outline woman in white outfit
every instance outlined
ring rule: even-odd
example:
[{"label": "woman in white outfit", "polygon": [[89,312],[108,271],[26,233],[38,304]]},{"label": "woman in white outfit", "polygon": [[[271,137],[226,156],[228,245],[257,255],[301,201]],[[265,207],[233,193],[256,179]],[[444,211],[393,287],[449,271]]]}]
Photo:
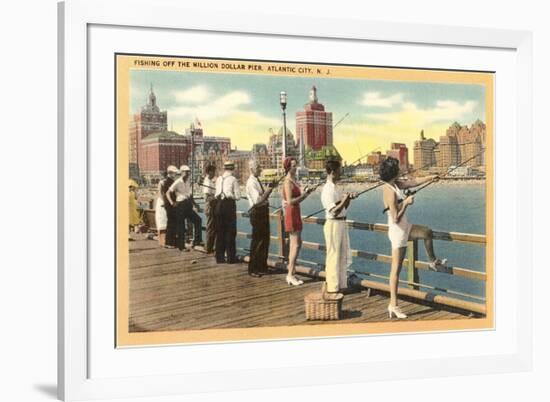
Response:
[{"label": "woman in white outfit", "polygon": [[408,318],[399,308],[397,297],[398,283],[408,240],[423,239],[427,254],[430,261],[430,268],[435,269],[446,265],[446,259],[441,260],[436,258],[433,247],[433,234],[431,229],[425,226],[411,224],[408,220],[406,214],[407,208],[414,203],[414,195],[405,196],[403,189],[415,187],[433,180],[437,180],[437,176],[429,176],[421,179],[409,180],[403,180],[399,178],[399,161],[395,158],[389,157],[380,165],[380,179],[385,182],[383,189],[384,207],[389,208],[388,215],[388,234],[392,247],[392,260],[390,276],[390,303],[387,308],[390,318],[395,315],[399,318]]},{"label": "woman in white outfit", "polygon": [[156,227],[158,234],[159,247],[164,247],[165,243],[165,237],[168,219],[161,192],[162,183],[166,178],[166,174],[163,174],[163,178],[159,183],[158,188],[159,194],[156,200],[155,207],[155,219]]}]

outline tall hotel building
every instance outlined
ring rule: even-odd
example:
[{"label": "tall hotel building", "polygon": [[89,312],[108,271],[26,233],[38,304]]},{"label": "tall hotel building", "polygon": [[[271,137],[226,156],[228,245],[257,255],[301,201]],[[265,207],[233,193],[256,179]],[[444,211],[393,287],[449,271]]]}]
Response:
[{"label": "tall hotel building", "polygon": [[314,85],[310,91],[309,102],[304,106],[304,110],[296,113],[296,143],[301,143],[301,138],[304,138],[305,147],[317,151],[321,149],[325,146],[329,146],[333,145],[332,119],[332,113],[325,111],[324,105],[318,102],[317,90]]},{"label": "tall hotel building", "polygon": [[438,144],[435,140],[431,139],[426,139],[424,134],[424,130],[421,130],[420,136],[420,140],[414,142],[414,151],[413,157],[415,169],[419,169],[423,167],[426,169],[432,166],[436,166],[437,164],[436,151]]},{"label": "tall hotel building", "polygon": [[304,110],[296,113],[296,141],[299,145],[300,152],[303,156],[303,164],[309,169],[324,170],[326,161],[329,160],[337,160],[341,162],[342,158],[336,149],[333,144],[333,133],[332,112],[325,111],[324,105],[318,102],[317,89],[313,86],[309,95],[309,102],[304,106]]},{"label": "tall hotel building", "polygon": [[469,166],[479,166],[484,164],[484,160],[481,155],[485,142],[486,127],[484,123],[478,120],[472,124],[471,129],[467,126],[462,126],[456,122],[451,125],[447,130],[445,136],[440,137],[438,167],[445,168],[450,166],[457,165],[469,159]]},{"label": "tall hotel building", "polygon": [[432,139],[426,139],[422,130],[420,136],[420,140],[415,141],[414,146],[414,164],[416,169],[423,168],[436,167],[441,171],[451,166],[455,166],[468,161],[468,166],[480,168],[484,167],[485,162],[483,150],[485,146],[486,126],[482,121],[476,120],[470,127],[454,122],[446,131],[446,135],[440,137],[439,143]]},{"label": "tall hotel building", "polygon": [[154,94],[152,85],[151,84],[150,92],[146,100],[146,104],[142,107],[140,111],[131,117],[129,125],[129,177],[136,179],[140,178],[139,164],[141,140],[150,134],[155,133],[162,132],[167,130],[167,111],[161,111],[157,103],[156,95]]}]

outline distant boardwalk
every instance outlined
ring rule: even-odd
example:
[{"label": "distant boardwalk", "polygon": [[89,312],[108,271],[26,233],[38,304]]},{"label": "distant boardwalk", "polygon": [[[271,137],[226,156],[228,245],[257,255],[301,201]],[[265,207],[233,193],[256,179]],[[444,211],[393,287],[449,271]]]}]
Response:
[{"label": "distant boardwalk", "polygon": [[[321,284],[318,279],[302,276],[305,285],[290,288],[284,281],[285,271],[272,269],[270,274],[259,278],[250,277],[244,264],[216,264],[214,257],[197,251],[182,253],[176,250],[160,249],[157,242],[137,237],[136,241],[130,242],[130,279],[129,332],[138,332],[223,328],[239,328],[285,326],[306,324],[313,325],[334,324],[334,321],[306,321],[303,300],[306,294],[320,289]],[[345,295],[343,307],[344,317],[340,323],[389,321],[387,310],[388,298],[385,292],[374,292],[367,298],[367,290]],[[400,299],[400,308],[410,317],[406,320],[445,320],[468,319],[475,316],[464,311],[411,299]]]}]

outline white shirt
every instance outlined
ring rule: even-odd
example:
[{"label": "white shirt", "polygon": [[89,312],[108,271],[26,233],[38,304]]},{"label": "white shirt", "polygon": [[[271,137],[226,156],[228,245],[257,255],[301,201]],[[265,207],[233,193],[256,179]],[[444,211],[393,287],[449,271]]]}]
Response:
[{"label": "white shirt", "polygon": [[[225,171],[222,176],[218,177],[216,181],[216,189],[215,196],[217,197],[223,193],[223,198],[230,198],[236,200],[241,198],[238,180],[233,176],[231,171]],[[221,187],[223,183],[223,188]]]},{"label": "white shirt", "polygon": [[247,181],[246,188],[246,192],[250,207],[251,207],[257,204],[260,198],[264,193],[262,186],[258,178],[251,174]]},{"label": "white shirt", "polygon": [[174,182],[170,187],[168,191],[176,193],[176,202],[179,202],[189,198],[192,196],[192,191],[190,182],[190,178],[187,178],[187,181],[183,181],[182,176],[176,180]]},{"label": "white shirt", "polygon": [[322,204],[326,211],[325,214],[326,218],[329,219],[337,217],[342,217],[346,216],[346,208],[343,208],[339,214],[335,216],[332,211],[338,202],[340,202],[343,198],[343,194],[340,186],[335,185],[329,178],[324,186],[322,191],[321,198]]},{"label": "white shirt", "polygon": [[215,188],[216,182],[215,178],[211,179],[207,176],[204,178],[203,185],[203,193],[205,196],[210,195],[214,195],[215,193]]}]

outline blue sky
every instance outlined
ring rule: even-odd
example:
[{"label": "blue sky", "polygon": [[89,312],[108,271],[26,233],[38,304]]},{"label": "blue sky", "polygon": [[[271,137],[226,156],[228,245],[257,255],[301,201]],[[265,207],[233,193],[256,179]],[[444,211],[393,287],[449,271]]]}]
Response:
[{"label": "blue sky", "polygon": [[278,129],[282,124],[279,96],[281,90],[288,92],[287,123],[291,131],[295,132],[295,113],[300,110],[307,101],[312,84],[317,87],[319,101],[325,105],[326,110],[332,112],[334,124],[348,112],[349,116],[334,130],[334,143],[346,161],[351,161],[377,147],[384,151],[389,148],[390,142],[405,142],[409,147],[411,161],[413,141],[418,138],[420,130],[424,129],[426,136],[438,139],[454,121],[469,125],[477,119],[485,121],[485,89],[483,85],[452,84],[331,78],[310,78],[244,74],[131,70],[130,77],[130,113],[136,112],[145,102],[152,83],[160,109],[168,111],[168,126],[181,133],[196,117],[201,121],[206,135],[228,136],[238,149],[250,149],[253,143],[268,142],[269,128]]}]

